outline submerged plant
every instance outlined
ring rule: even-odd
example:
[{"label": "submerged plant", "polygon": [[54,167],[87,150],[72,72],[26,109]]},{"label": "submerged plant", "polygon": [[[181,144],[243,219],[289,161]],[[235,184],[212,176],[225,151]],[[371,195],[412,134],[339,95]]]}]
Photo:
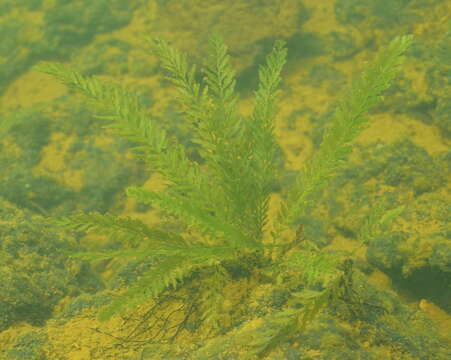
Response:
[{"label": "submerged plant", "polygon": [[[159,227],[150,227],[139,220],[98,213],[78,214],[61,218],[55,222],[69,229],[103,232],[122,241],[124,249],[71,255],[89,260],[130,257],[157,260],[134,285],[115,299],[99,316],[106,319],[160,295],[171,285],[175,287],[196,270],[209,268],[199,306],[203,311],[203,320],[214,326],[222,298],[221,289],[230,278],[224,264],[231,261],[243,261],[250,253],[265,267],[267,275],[290,289],[290,282],[299,281],[299,276],[308,285],[322,279],[324,288],[322,292],[293,293],[293,297],[304,298],[304,308],[287,309],[273,316],[278,327],[266,338],[256,342],[253,354],[263,357],[294,332],[302,329],[331,298],[343,295],[351,283],[349,259],[337,259],[327,254],[303,238],[301,228],[291,242],[282,241],[282,232],[297,229],[296,220],[315,204],[316,196],[336,172],[352,148],[350,143],[366,126],[369,120],[365,115],[378,100],[400,69],[404,53],[411,43],[411,36],[398,37],[383,49],[363,74],[344,94],[325,133],[319,151],[303,166],[291,188],[282,190],[288,193],[270,230],[268,219],[269,199],[274,182],[278,180],[277,143],[273,132],[280,76],[287,52],[283,41],[277,41],[259,72],[259,87],[255,94],[253,113],[248,119],[240,116],[237,110],[238,96],[235,92],[235,74],[230,65],[226,47],[218,34],[210,38],[210,56],[206,62],[204,71],[205,87],[195,80],[195,66],[189,68],[187,58],[163,40],[149,40],[171,82],[177,87],[180,110],[194,134],[192,141],[200,146],[199,154],[204,161],[202,165],[188,158],[184,147],[176,139],[168,137],[164,131],[140,104],[136,95],[120,86],[84,76],[53,62],[37,69],[52,75],[68,86],[86,95],[108,113],[99,116],[114,122],[107,127],[139,145],[136,150],[152,171],[162,174],[167,186],[162,192],[133,187],[127,188],[127,194],[143,203],[156,205],[183,222],[198,235],[191,237]],[[368,241],[374,232],[403,209],[393,209],[386,214],[378,206],[362,229],[361,241]]]}]

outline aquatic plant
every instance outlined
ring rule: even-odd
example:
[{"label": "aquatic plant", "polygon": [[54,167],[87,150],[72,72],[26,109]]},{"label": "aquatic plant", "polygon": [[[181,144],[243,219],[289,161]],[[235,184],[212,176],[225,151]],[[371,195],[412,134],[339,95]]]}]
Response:
[{"label": "aquatic plant", "polygon": [[[286,194],[272,228],[269,228],[268,207],[273,184],[279,179],[276,141],[274,130],[280,76],[287,54],[283,41],[276,42],[264,65],[259,68],[259,87],[255,93],[253,113],[246,119],[236,110],[239,98],[235,91],[235,73],[230,64],[227,49],[220,36],[216,34],[209,39],[210,53],[204,68],[204,86],[196,81],[195,66],[188,67],[187,57],[161,39],[148,40],[168,74],[166,78],[176,86],[179,107],[194,135],[192,142],[199,145],[199,154],[203,160],[202,164],[188,158],[185,147],[165,132],[140,103],[137,96],[122,86],[86,77],[76,71],[55,63],[38,66],[38,70],[52,75],[71,88],[85,95],[106,112],[98,118],[112,120],[108,128],[138,145],[135,149],[139,157],[145,160],[151,170],[162,175],[166,182],[166,188],[160,192],[134,187],[127,188],[127,194],[142,203],[155,205],[184,222],[191,236],[155,226],[151,227],[136,219],[97,213],[71,215],[52,221],[68,229],[101,232],[123,242],[123,249],[70,254],[75,257],[91,260],[132,257],[143,260],[154,259],[155,263],[129,288],[118,296],[100,315],[100,319],[106,319],[115,314],[120,314],[152,298],[156,298],[170,287],[177,288],[195,271],[208,269],[198,307],[202,310],[204,323],[219,326],[217,319],[223,297],[221,290],[231,277],[227,264],[254,260],[247,267],[261,267],[270,279],[290,290],[302,280],[307,291],[292,293],[292,303],[303,303],[302,307],[285,309],[273,315],[276,328],[254,343],[249,355],[265,356],[292,334],[301,330],[330,302],[339,299],[349,302],[350,306],[357,306],[352,296],[352,258],[327,253],[305,239],[297,222],[316,202],[321,189],[329,182],[352,149],[351,143],[368,124],[369,118],[364,115],[375,105],[401,68],[404,53],[413,40],[411,36],[397,37],[377,55],[373,62],[342,96],[317,152],[304,165],[289,189],[282,189]],[[373,210],[362,229],[360,238],[363,243],[379,232],[401,211],[402,207],[385,211],[383,200]],[[288,242],[281,236],[286,230],[297,231],[296,236]],[[323,291],[308,290],[308,285],[322,282]]]}]

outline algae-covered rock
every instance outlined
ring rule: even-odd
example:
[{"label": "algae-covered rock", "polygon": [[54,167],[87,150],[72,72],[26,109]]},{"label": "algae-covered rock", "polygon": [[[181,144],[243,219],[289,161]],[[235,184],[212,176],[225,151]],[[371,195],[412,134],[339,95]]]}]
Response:
[{"label": "algae-covered rock", "polygon": [[4,348],[0,349],[0,359],[11,360],[33,359],[34,360],[46,360],[47,358],[44,348],[45,344],[48,339],[44,330],[40,329],[31,329],[24,332],[15,338],[12,343],[4,346]]},{"label": "algae-covered rock", "polygon": [[2,201],[0,208],[0,330],[4,330],[13,324],[19,322],[27,322],[33,325],[41,326],[51,317],[54,306],[66,295],[73,294],[81,289],[87,291],[93,291],[101,285],[95,282],[95,277],[83,275],[83,266],[77,268],[72,266],[65,251],[76,247],[60,229],[48,225],[42,217],[19,209],[6,201]]}]

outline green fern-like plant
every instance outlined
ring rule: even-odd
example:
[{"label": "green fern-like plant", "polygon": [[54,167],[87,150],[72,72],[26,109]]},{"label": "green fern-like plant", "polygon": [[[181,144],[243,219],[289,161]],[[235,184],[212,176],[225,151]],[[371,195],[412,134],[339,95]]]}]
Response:
[{"label": "green fern-like plant", "polygon": [[[188,158],[184,147],[175,138],[170,138],[139,102],[137,96],[122,86],[86,77],[76,71],[51,62],[36,68],[40,71],[53,75],[68,86],[84,94],[97,105],[103,113],[97,117],[112,120],[108,128],[137,144],[136,151],[139,157],[145,160],[151,170],[162,175],[168,185],[163,192],[159,192],[133,187],[127,189],[127,195],[136,198],[139,202],[156,205],[168,213],[174,215],[199,234],[197,238],[188,238],[179,233],[148,226],[139,220],[98,213],[78,214],[61,218],[54,222],[69,229],[102,232],[123,242],[124,248],[120,250],[74,254],[70,255],[91,260],[131,256],[140,259],[157,259],[154,265],[130,288],[113,301],[109,307],[100,314],[100,319],[106,319],[159,295],[170,286],[174,287],[195,270],[211,267],[212,280],[207,288],[218,289],[229,279],[224,267],[225,262],[239,259],[244,254],[253,253],[260,257],[265,257],[265,248],[270,250],[272,264],[268,273],[281,279],[292,271],[304,270],[306,281],[312,282],[327,269],[333,269],[334,263],[316,248],[300,249],[298,237],[289,244],[281,242],[281,232],[294,228],[296,220],[315,202],[315,197],[336,172],[343,160],[353,150],[350,144],[368,123],[367,112],[378,101],[401,67],[403,54],[412,41],[410,36],[398,37],[382,50],[373,63],[344,95],[325,134],[318,152],[303,166],[281,207],[272,229],[268,229],[268,207],[272,184],[278,179],[277,142],[274,133],[274,123],[280,76],[287,52],[283,41],[276,42],[264,65],[259,68],[259,87],[255,93],[254,108],[250,117],[245,118],[237,112],[238,96],[235,91],[235,74],[230,64],[227,49],[219,35],[215,34],[209,39],[210,53],[203,70],[205,82],[202,86],[195,78],[195,67],[189,67],[186,57],[163,40],[148,40],[153,50],[160,58],[162,67],[167,71],[167,79],[176,86],[179,110],[185,117],[194,135],[192,141],[200,146],[199,154],[204,161],[202,166]],[[338,282],[337,277],[329,281],[329,290],[311,297],[305,312],[293,311],[287,319],[260,350],[260,357],[264,356],[290,332],[304,327],[306,322],[319,311]],[[205,309],[205,320],[214,324],[217,306],[220,302],[215,294],[208,290],[202,298],[201,308]],[[368,239],[372,228],[368,225],[362,233]],[[270,235],[271,243],[262,241],[266,235]]]}]

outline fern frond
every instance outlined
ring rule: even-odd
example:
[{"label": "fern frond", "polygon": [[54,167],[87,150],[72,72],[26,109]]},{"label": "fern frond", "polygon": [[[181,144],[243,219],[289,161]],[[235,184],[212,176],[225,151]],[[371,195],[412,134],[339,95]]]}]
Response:
[{"label": "fern frond", "polygon": [[138,260],[144,259],[152,257],[156,257],[160,254],[153,252],[144,252],[139,249],[123,249],[119,250],[106,250],[99,252],[90,251],[86,252],[80,252],[76,253],[72,252],[65,252],[69,257],[74,258],[82,259],[90,261],[94,261],[110,259],[119,258],[119,259],[132,258]]},{"label": "fern frond", "polygon": [[218,176],[221,151],[227,151],[233,147],[232,141],[240,134],[243,126],[241,116],[238,115],[236,107],[239,96],[234,91],[236,82],[235,77],[235,72],[231,66],[227,52],[227,47],[224,43],[222,38],[219,34],[215,33],[209,38],[209,54],[202,70],[205,75],[204,79],[205,83],[205,92],[210,105],[209,112],[197,123],[196,132],[193,141],[202,146],[200,154],[213,172],[213,176]]},{"label": "fern frond", "polygon": [[201,296],[199,300],[199,311],[202,315],[203,325],[209,328],[216,329],[220,327],[219,315],[221,311],[221,306],[224,300],[223,290],[229,277],[229,276],[226,270],[222,265],[219,264],[209,269],[209,275],[205,282],[203,283]]},{"label": "fern frond", "polygon": [[178,282],[191,273],[193,269],[199,269],[206,266],[218,265],[222,256],[218,254],[216,257],[208,256],[204,253],[199,253],[196,255],[186,253],[167,257],[153,265],[144,275],[139,278],[133,286],[122,294],[118,295],[99,315],[99,320],[107,320],[114,315],[134,308],[152,298],[156,297],[169,287],[176,288]]},{"label": "fern frond", "polygon": [[157,204],[165,210],[185,220],[187,224],[196,226],[202,232],[204,236],[210,236],[214,239],[225,239],[225,243],[233,247],[238,247],[239,243],[243,247],[247,244],[251,244],[250,240],[245,238],[242,233],[230,225],[222,221],[217,217],[211,215],[204,211],[198,201],[194,199],[186,200],[183,198],[174,199],[164,194],[158,193],[143,189],[131,187],[127,189],[127,195],[135,197],[139,202]]},{"label": "fern frond", "polygon": [[110,214],[102,214],[95,212],[91,212],[87,214],[82,213],[50,220],[48,221],[69,229],[77,231],[96,232],[104,233],[114,239],[119,240],[132,247],[142,244],[143,239],[151,239],[156,249],[158,245],[165,247],[171,246],[175,248],[188,246],[188,243],[179,235],[175,233],[154,228],[150,228],[139,219],[133,219],[129,217],[120,218]]},{"label": "fern frond", "polygon": [[287,51],[285,47],[285,42],[280,40],[276,42],[272,51],[268,56],[266,62],[266,66],[260,66],[259,73],[259,88],[255,95],[254,108],[252,118],[253,122],[260,125],[259,126],[267,131],[268,140],[273,140],[273,123],[276,111],[277,95],[278,87],[281,80],[280,74],[286,61]]},{"label": "fern frond", "polygon": [[[286,53],[283,42],[276,42],[272,51],[267,57],[266,66],[262,66],[259,73],[260,79],[259,89],[256,93],[253,116],[248,119],[241,119],[231,111],[229,116],[221,117],[221,123],[216,120],[214,133],[217,140],[216,150],[206,160],[216,176],[229,206],[228,217],[229,221],[235,224],[244,232],[258,241],[262,239],[263,228],[267,221],[267,210],[271,185],[277,176],[277,166],[275,161],[277,146],[273,131],[273,124],[275,113],[276,90],[280,80],[280,73],[285,61]],[[224,76],[228,89],[234,86],[233,74],[229,69],[225,58],[218,68],[222,67],[229,77]],[[218,59],[224,59],[225,47],[221,46],[220,40],[216,39],[215,45]],[[218,79],[214,78],[214,74],[220,70],[212,70],[207,73],[214,79],[209,81],[218,89],[221,85],[222,78]],[[223,90],[225,94],[223,99],[216,100],[221,104],[228,98],[231,104],[224,105],[233,108],[236,101]],[[221,109],[222,114],[229,114],[227,110]],[[220,142],[221,136],[225,140]],[[220,135],[220,132],[228,135]]]},{"label": "fern frond", "polygon": [[[238,97],[234,90],[236,82],[235,77],[235,72],[231,66],[229,61],[230,57],[227,53],[227,47],[219,34],[214,33],[209,39],[210,50],[208,60],[206,63],[206,67],[202,70],[206,76],[205,81],[213,101],[217,105],[221,105],[227,109],[234,109]],[[227,117],[228,112],[224,113]]]},{"label": "fern frond", "polygon": [[335,275],[337,265],[341,257],[331,255],[325,251],[308,251],[304,250],[295,252],[288,258],[285,264],[287,271],[294,273],[299,273],[301,277],[307,286],[313,285],[321,281],[325,283],[331,276]]},{"label": "fern frond", "polygon": [[370,212],[364,222],[359,231],[358,238],[362,245],[367,243],[371,240],[375,238],[382,233],[387,226],[400,214],[405,210],[405,206],[399,206],[390,210],[386,210],[386,198],[382,196],[376,203],[371,206]]},{"label": "fern frond", "polygon": [[329,283],[326,289],[319,291],[305,290],[291,295],[296,299],[296,303],[302,303],[303,308],[288,308],[268,316],[267,321],[273,326],[268,326],[268,329],[263,337],[251,344],[253,348],[252,352],[260,359],[266,358],[271,352],[286,341],[295,334],[300,335],[306,328],[332,300],[338,288],[340,288],[344,273],[338,272],[335,276],[334,280]]},{"label": "fern frond", "polygon": [[104,309],[100,312],[98,318],[102,321],[106,321],[112,316],[118,313],[122,313],[139,305],[163,292],[170,284],[175,287],[177,280],[182,278],[192,268],[183,266],[188,263],[186,255],[177,255],[168,257],[156,263],[128,289],[123,293],[119,295]]},{"label": "fern frond", "polygon": [[94,78],[88,78],[74,70],[66,68],[59,64],[52,63],[34,67],[37,70],[54,76],[63,83],[87,96],[92,102],[100,106],[101,110],[111,115],[96,115],[96,117],[110,120],[116,122],[105,127],[111,129],[118,134],[141,145],[135,149],[144,154],[140,157],[145,159],[148,164],[156,171],[162,174],[173,185],[173,191],[185,192],[198,190],[198,184],[202,178],[198,163],[188,160],[183,147],[174,140],[170,145],[165,133],[148,114],[147,110],[139,102],[138,97],[123,87],[113,83],[106,83]]},{"label": "fern frond", "polygon": [[313,202],[320,189],[324,187],[340,166],[344,157],[350,153],[352,148],[349,144],[366,126],[369,119],[363,115],[381,98],[382,92],[388,87],[395,76],[399,71],[403,62],[402,55],[413,41],[411,36],[396,37],[386,49],[381,50],[373,63],[344,95],[333,117],[330,127],[326,129],[322,142],[318,151],[304,167],[297,177],[295,184],[288,195],[288,199],[283,203],[278,215],[278,232],[290,226],[299,217],[303,215],[306,210]]},{"label": "fern frond", "polygon": [[201,93],[200,84],[195,81],[195,65],[189,68],[186,55],[181,53],[175,48],[171,46],[163,39],[152,39],[147,37],[146,39],[152,51],[157,55],[161,62],[161,66],[169,73],[164,77],[176,86],[179,94],[176,98],[180,106],[180,112],[186,114],[190,121],[191,126],[205,118],[208,112],[209,104],[206,87]]},{"label": "fern frond", "polygon": [[148,112],[139,102],[137,96],[118,84],[104,82],[94,78],[89,78],[84,76],[75,70],[66,68],[62,65],[57,63],[46,63],[39,66],[35,66],[35,70],[54,76],[61,82],[70,88],[85,95],[90,99],[92,103],[97,105],[104,111],[111,113],[110,115],[94,115],[97,117],[116,121],[116,124],[106,126],[106,128],[115,129],[117,133],[126,138],[142,145],[139,149],[150,153],[161,152],[167,147],[166,133],[149,117]]},{"label": "fern frond", "polygon": [[254,109],[249,124],[249,138],[252,139],[250,166],[252,170],[251,175],[254,181],[254,185],[256,189],[254,193],[254,200],[251,205],[255,212],[254,215],[257,231],[257,237],[261,236],[265,225],[267,222],[267,214],[271,189],[271,185],[278,176],[278,170],[276,158],[277,144],[274,133],[274,125],[278,95],[278,87],[281,80],[280,74],[285,63],[287,54],[287,50],[283,41],[276,41],[273,50],[268,56],[266,62],[266,66],[261,66],[259,70],[259,88],[255,94]]}]

